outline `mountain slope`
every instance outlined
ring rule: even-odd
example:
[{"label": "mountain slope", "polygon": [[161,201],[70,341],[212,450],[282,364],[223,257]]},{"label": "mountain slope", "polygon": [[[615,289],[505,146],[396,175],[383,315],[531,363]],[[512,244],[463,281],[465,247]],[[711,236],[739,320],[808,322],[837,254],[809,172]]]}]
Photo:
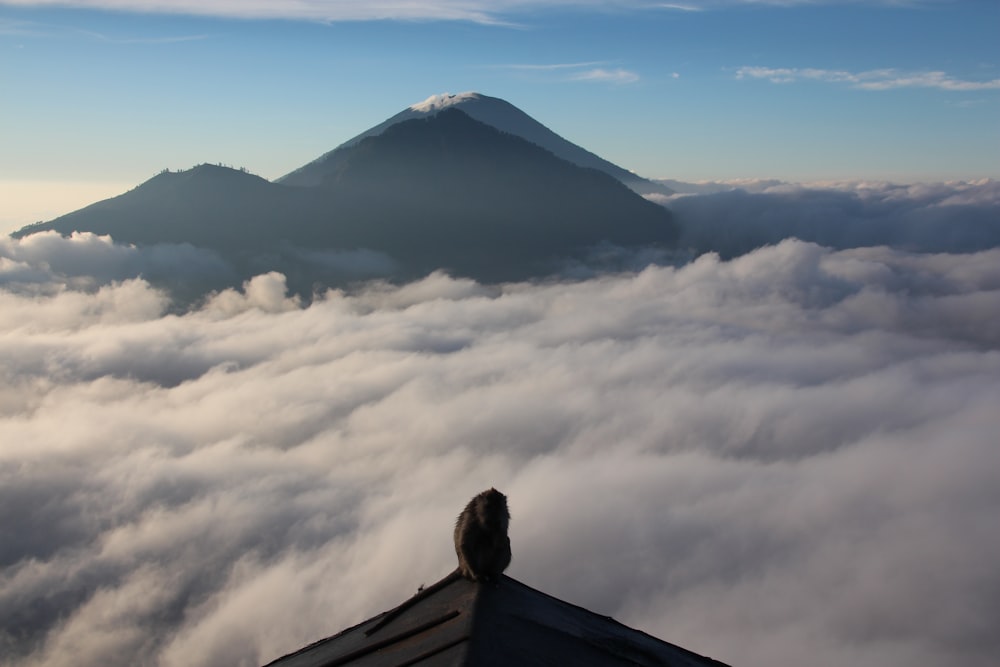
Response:
[{"label": "mountain slope", "polygon": [[531,142],[576,165],[600,170],[607,173],[641,194],[657,193],[672,194],[670,190],[661,184],[643,178],[604,159],[561,137],[513,105],[501,99],[470,92],[456,95],[436,95],[408,108],[346,142],[315,160],[278,179],[279,183],[297,186],[315,186],[322,182],[323,177],[343,156],[343,151],[368,137],[377,136],[398,123],[433,116],[447,109],[459,109],[478,121]]}]

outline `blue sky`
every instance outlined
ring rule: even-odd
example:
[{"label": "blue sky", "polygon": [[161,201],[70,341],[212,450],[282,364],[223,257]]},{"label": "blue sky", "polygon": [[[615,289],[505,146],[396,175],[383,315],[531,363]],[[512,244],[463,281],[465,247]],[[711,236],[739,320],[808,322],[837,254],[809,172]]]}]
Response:
[{"label": "blue sky", "polygon": [[164,168],[181,169],[203,162],[223,162],[274,179],[431,94],[472,90],[506,99],[568,139],[644,176],[682,180],[764,178],[795,180],[883,179],[903,182],[1000,177],[1000,4],[994,1],[800,2],[713,1],[643,2],[532,1],[382,2],[187,0],[85,0],[57,2],[0,1],[0,225],[7,229],[62,213],[144,181]]}]

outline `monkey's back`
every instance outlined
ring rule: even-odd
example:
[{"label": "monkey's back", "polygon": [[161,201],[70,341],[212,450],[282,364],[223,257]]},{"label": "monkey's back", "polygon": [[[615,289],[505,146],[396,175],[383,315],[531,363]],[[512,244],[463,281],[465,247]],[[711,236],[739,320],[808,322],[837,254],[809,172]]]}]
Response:
[{"label": "monkey's back", "polygon": [[507,532],[509,517],[505,496],[493,488],[474,497],[459,516],[454,531],[455,548],[459,563],[459,571],[465,577],[474,581],[488,581],[496,579],[504,571],[511,561],[511,551],[510,542]]}]

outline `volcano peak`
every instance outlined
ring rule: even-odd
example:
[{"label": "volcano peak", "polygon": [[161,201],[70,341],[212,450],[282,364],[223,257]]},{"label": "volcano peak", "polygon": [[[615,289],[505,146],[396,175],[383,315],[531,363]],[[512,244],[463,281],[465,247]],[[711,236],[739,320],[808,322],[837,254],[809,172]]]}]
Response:
[{"label": "volcano peak", "polygon": [[424,113],[433,113],[445,108],[473,100],[478,100],[483,97],[478,93],[469,91],[457,94],[444,93],[430,96],[424,101],[414,104],[409,107],[410,110]]}]

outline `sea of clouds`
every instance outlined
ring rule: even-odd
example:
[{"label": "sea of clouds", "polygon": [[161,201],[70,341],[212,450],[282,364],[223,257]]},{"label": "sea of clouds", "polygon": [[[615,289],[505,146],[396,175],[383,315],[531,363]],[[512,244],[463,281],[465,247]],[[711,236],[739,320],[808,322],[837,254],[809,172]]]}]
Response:
[{"label": "sea of clouds", "polygon": [[[98,237],[42,235],[0,242],[0,661],[14,667],[259,665],[389,608],[453,569],[452,525],[467,498],[492,485],[509,494],[514,561],[507,573],[533,587],[738,667],[781,665],[902,667],[994,664],[1000,649],[1000,289],[1000,247],[915,253],[907,244],[837,249],[799,240],[780,240],[727,261],[710,252],[684,264],[570,280],[488,286],[438,273],[403,287],[373,283],[350,292],[330,291],[307,303],[287,295],[284,276],[270,272],[181,312],[142,275],[176,265],[221,271],[212,257],[190,247],[125,248]],[[785,198],[769,192],[777,219],[794,219],[809,198],[793,187]],[[698,205],[714,210],[726,203],[723,193],[674,199],[682,225]],[[885,219],[886,195],[867,200],[852,186],[830,192],[855,197],[873,220]],[[914,220],[946,205],[896,193]],[[989,183],[946,187],[983,197]],[[1000,225],[996,203],[983,225]],[[737,235],[741,214],[724,212]]]},{"label": "sea of clouds", "polygon": [[686,183],[675,181],[663,181],[679,193],[673,197],[651,196],[653,200],[666,204],[674,213],[682,228],[681,245],[700,253],[714,251],[725,257],[733,257],[792,236],[838,249],[863,246],[886,245],[919,252],[968,252],[1000,246],[1000,181],[985,179],[973,182],[930,183],[906,185],[865,181],[803,185],[771,180],[745,180],[725,182]]}]

